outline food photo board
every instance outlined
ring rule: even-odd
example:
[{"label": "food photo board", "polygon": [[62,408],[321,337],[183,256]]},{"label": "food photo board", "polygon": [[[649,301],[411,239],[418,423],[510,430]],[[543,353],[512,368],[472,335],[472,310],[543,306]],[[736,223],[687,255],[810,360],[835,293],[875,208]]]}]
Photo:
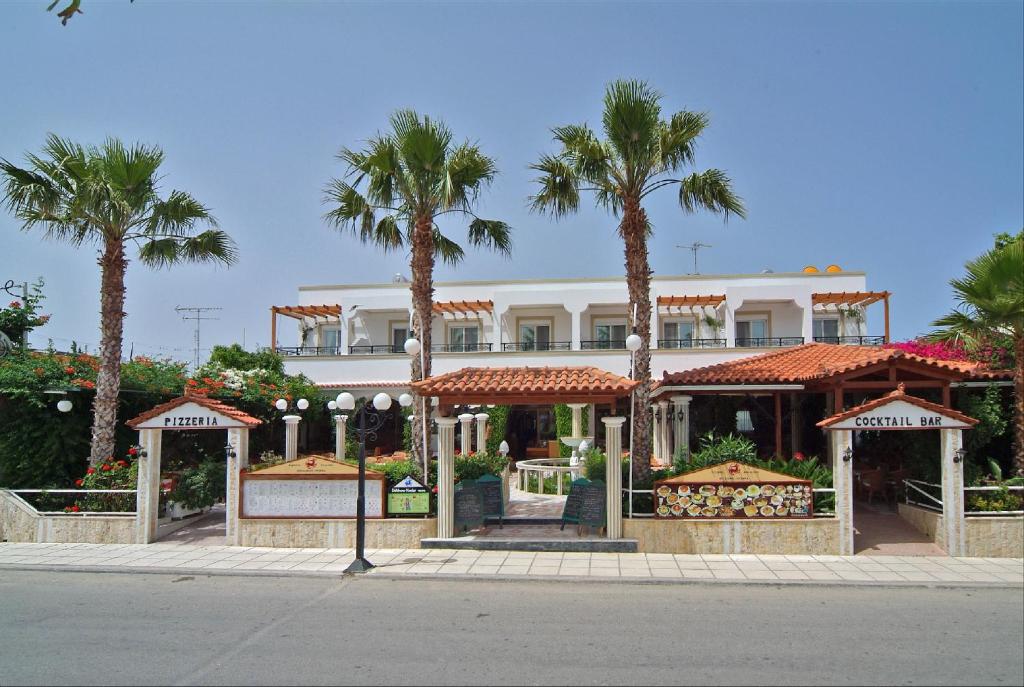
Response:
[{"label": "food photo board", "polygon": [[654,482],[655,517],[666,519],[775,519],[813,517],[813,491],[811,482],[738,462],[726,462]]},{"label": "food photo board", "polygon": [[[253,470],[241,471],[240,518],[312,518],[323,519],[356,517],[358,486],[358,468],[321,456],[308,456],[262,469],[255,465]],[[385,515],[385,474],[366,469],[366,484],[365,513],[367,518],[379,518]]]}]

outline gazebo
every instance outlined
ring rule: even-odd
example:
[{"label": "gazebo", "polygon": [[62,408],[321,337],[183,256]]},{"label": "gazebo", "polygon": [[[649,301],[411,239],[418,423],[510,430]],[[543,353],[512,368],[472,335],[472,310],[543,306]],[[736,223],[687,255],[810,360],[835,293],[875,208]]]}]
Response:
[{"label": "gazebo", "polygon": [[[440,416],[436,420],[439,433],[438,462],[438,538],[454,537],[454,478],[455,426],[459,419],[450,415],[452,406],[459,404],[496,404],[505,405],[554,403],[609,405],[613,416],[602,418],[606,433],[606,452],[608,456],[621,456],[622,442],[621,428],[627,417],[615,415],[620,400],[629,397],[638,382],[594,367],[515,367],[511,368],[467,368],[415,382],[411,385],[416,393],[437,398]],[[606,469],[607,509],[607,537],[617,539],[622,537],[621,488],[621,471],[617,461],[608,459]]]}]

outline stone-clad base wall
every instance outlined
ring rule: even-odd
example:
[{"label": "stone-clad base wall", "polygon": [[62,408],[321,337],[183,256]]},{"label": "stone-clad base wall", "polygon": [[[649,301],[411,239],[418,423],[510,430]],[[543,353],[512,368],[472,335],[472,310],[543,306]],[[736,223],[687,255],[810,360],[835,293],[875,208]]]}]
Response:
[{"label": "stone-clad base wall", "polygon": [[[248,519],[238,519],[238,545],[245,546],[299,548],[351,548],[355,547],[356,523],[354,519],[336,520]],[[435,518],[425,519],[367,519],[366,524],[366,547],[392,549],[420,548],[420,540],[437,536],[437,522]]]},{"label": "stone-clad base wall", "polygon": [[989,517],[966,517],[966,555],[972,557],[1008,557],[1019,558],[1024,557],[1024,517]]},{"label": "stone-clad base wall", "polygon": [[647,553],[704,554],[783,554],[837,555],[839,550],[839,522],[833,518],[768,521],[750,520],[687,520],[627,519],[623,519],[623,537],[637,539],[639,551]]},{"label": "stone-clad base wall", "polygon": [[136,531],[136,520],[134,515],[82,516],[42,515],[7,492],[0,489],[0,539],[12,542],[45,543],[75,543],[128,544],[135,543]]},{"label": "stone-clad base wall", "polygon": [[898,514],[920,532],[930,539],[937,545],[944,550],[946,549],[945,538],[945,531],[942,514],[935,511],[904,503],[898,503]]}]

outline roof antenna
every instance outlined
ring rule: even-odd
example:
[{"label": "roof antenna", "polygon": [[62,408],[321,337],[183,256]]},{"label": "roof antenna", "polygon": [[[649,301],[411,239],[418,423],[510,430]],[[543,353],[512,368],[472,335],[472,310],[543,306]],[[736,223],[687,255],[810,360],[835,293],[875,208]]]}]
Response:
[{"label": "roof antenna", "polygon": [[678,245],[675,247],[689,249],[693,254],[694,268],[692,274],[699,274],[697,263],[697,252],[702,248],[711,248],[712,246],[699,241],[698,241],[690,245]]}]

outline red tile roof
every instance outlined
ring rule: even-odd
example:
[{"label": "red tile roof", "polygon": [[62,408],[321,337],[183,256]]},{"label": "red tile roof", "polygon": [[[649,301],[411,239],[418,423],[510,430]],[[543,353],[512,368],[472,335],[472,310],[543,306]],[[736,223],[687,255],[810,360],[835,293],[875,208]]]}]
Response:
[{"label": "red tile roof", "polygon": [[907,353],[896,349],[862,346],[811,343],[804,345],[737,360],[675,373],[666,373],[657,386],[804,383],[821,380],[893,360],[905,360],[921,364],[940,372],[950,373],[965,379],[986,379],[1003,378],[1009,371],[991,370],[976,362],[938,360]]},{"label": "red tile roof", "polygon": [[132,428],[179,406],[192,402],[211,410],[229,417],[251,427],[261,424],[262,420],[249,415],[242,411],[218,400],[201,395],[187,394],[157,406],[128,421],[127,425]]},{"label": "red tile roof", "polygon": [[898,389],[880,398],[869,401],[861,405],[842,412],[818,422],[817,426],[825,428],[849,418],[855,417],[863,413],[896,401],[903,401],[932,412],[946,416],[972,426],[978,423],[979,421],[953,409],[945,407],[905,393],[902,383]]},{"label": "red tile roof", "polygon": [[393,380],[381,380],[379,381],[334,382],[317,383],[315,386],[322,389],[339,389],[343,390],[350,389],[375,388],[397,388],[409,386],[409,381]]},{"label": "red tile roof", "polygon": [[422,395],[456,397],[465,395],[480,396],[523,396],[532,395],[552,397],[557,396],[581,396],[626,397],[639,382],[594,367],[582,366],[578,367],[519,367],[497,368],[467,368],[412,383],[412,388]]}]

